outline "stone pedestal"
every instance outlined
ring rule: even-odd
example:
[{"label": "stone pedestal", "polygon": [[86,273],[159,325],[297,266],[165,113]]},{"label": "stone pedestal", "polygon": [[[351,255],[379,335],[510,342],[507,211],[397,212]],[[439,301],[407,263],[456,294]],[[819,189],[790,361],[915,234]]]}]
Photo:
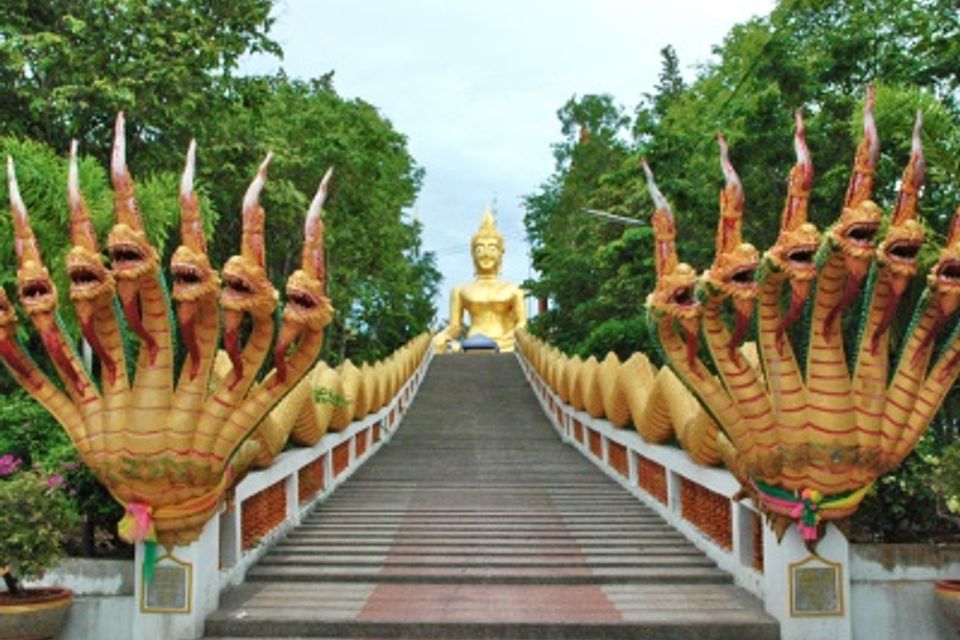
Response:
[{"label": "stone pedestal", "polygon": [[161,546],[157,546],[157,562],[154,568],[154,578],[148,585],[144,579],[143,568],[145,544],[137,543],[135,558],[135,608],[131,638],[167,638],[173,640],[192,640],[203,636],[205,619],[219,607],[219,529],[220,517],[214,517],[205,526],[198,540],[187,546],[179,546],[168,550]]},{"label": "stone pedestal", "polygon": [[766,611],[781,621],[781,640],[807,640],[813,638],[829,638],[833,640],[850,640],[852,636],[850,609],[850,587],[849,542],[833,525],[827,525],[825,535],[816,548],[816,556],[808,550],[796,526],[791,526],[778,544],[772,529],[764,525],[764,567],[763,588]]}]

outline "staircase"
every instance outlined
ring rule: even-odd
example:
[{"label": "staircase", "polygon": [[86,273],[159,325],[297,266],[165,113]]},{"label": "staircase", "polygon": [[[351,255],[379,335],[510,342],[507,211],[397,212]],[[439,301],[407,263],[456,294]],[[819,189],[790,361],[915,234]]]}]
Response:
[{"label": "staircase", "polygon": [[436,357],[418,396],[393,440],[247,573],[247,581],[223,596],[221,609],[206,620],[208,638],[588,638],[778,639],[778,623],[697,549],[558,438],[549,425],[512,355],[460,355]]}]

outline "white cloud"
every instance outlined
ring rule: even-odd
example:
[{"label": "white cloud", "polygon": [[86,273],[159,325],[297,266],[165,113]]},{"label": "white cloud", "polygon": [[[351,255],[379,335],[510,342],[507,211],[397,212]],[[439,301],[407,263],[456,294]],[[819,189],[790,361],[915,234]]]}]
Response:
[{"label": "white cloud", "polygon": [[283,62],[258,56],[245,61],[243,70],[250,73],[273,72],[282,65],[292,77],[313,78],[333,69],[335,88],[346,97],[360,97],[378,107],[409,140],[410,151],[427,174],[415,211],[424,224],[424,248],[438,252],[438,265],[445,277],[443,298],[438,303],[439,317],[446,318],[448,288],[473,276],[467,247],[486,204],[496,195],[501,232],[509,239],[503,277],[521,282],[529,273],[522,223],[521,197],[536,190],[554,168],[550,145],[560,138],[555,112],[572,94],[609,93],[631,110],[656,83],[662,46],[674,45],[688,78],[693,78],[693,64],[705,62],[733,24],[770,11],[774,0],[674,0],[670,3],[630,0],[487,0],[481,3],[440,0],[375,1],[371,0],[288,0],[278,6],[273,34],[286,51]]}]

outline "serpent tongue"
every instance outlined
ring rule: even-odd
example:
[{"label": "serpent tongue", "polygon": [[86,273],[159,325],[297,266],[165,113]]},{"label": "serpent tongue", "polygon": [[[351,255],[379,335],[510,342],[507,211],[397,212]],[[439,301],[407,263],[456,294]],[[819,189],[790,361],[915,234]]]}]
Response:
[{"label": "serpent tongue", "polygon": [[119,286],[119,290],[124,316],[129,326],[140,339],[147,349],[150,364],[153,365],[159,350],[157,342],[143,324],[138,302],[138,292],[136,283],[123,281]]},{"label": "serpent tongue", "polygon": [[880,320],[871,338],[871,354],[876,356],[880,345],[880,341],[882,337],[892,324],[894,318],[902,296],[906,289],[908,282],[906,278],[894,276],[890,288],[890,296],[884,309]]},{"label": "serpent tongue", "polygon": [[107,371],[109,382],[112,386],[116,381],[117,367],[116,362],[107,350],[101,341],[94,327],[94,323],[93,310],[85,304],[77,307],[80,324],[82,334]]},{"label": "serpent tongue", "polygon": [[729,355],[736,365],[740,365],[739,356],[739,348],[749,328],[749,322],[754,310],[754,298],[744,299],[745,300],[737,299],[734,302],[734,329],[729,344]]},{"label": "serpent tongue", "polygon": [[69,380],[78,395],[82,395],[86,387],[75,369],[72,361],[68,355],[66,346],[58,332],[49,330],[39,332],[41,339],[48,353],[57,366]]},{"label": "serpent tongue", "polygon": [[847,261],[848,273],[844,285],[844,290],[840,299],[830,310],[824,320],[823,331],[824,339],[830,342],[834,332],[834,324],[839,315],[854,302],[859,292],[866,273],[866,266],[862,260],[850,257]]},{"label": "serpent tongue", "polygon": [[696,362],[697,351],[698,347],[698,321],[696,317],[684,319],[679,321],[684,333],[686,348],[686,357],[688,366],[698,375],[700,375]]},{"label": "serpent tongue", "polygon": [[196,323],[197,306],[195,302],[182,302],[177,305],[176,312],[181,335],[190,358],[190,380],[195,379],[199,372],[200,364],[200,349],[195,327]]},{"label": "serpent tongue", "polygon": [[224,314],[224,345],[230,360],[233,366],[234,378],[230,385],[231,390],[243,377],[244,373],[244,364],[240,342],[240,326],[244,316],[243,312],[228,310]]},{"label": "serpent tongue", "polygon": [[786,331],[801,317],[804,305],[810,293],[810,280],[793,280],[791,283],[791,295],[790,306],[787,315],[776,329],[776,347],[778,352],[782,354],[782,348]]},{"label": "serpent tongue", "polygon": [[287,362],[286,355],[289,348],[297,339],[302,334],[304,327],[303,323],[287,321],[283,323],[274,351],[274,364],[276,371],[276,377],[273,385],[285,383],[287,374]]},{"label": "serpent tongue", "polygon": [[[30,368],[12,339],[6,338],[0,341],[0,358],[19,376],[25,380],[30,380]],[[35,387],[40,387],[40,384],[35,382]]]}]

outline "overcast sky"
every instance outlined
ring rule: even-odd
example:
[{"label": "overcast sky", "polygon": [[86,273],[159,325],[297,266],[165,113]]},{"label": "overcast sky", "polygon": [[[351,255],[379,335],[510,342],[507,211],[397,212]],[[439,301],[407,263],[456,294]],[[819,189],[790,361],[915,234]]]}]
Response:
[{"label": "overcast sky", "polygon": [[272,36],[286,52],[283,60],[261,57],[246,60],[241,70],[248,73],[272,73],[282,66],[290,76],[306,79],[334,70],[336,91],[346,98],[360,97],[376,106],[408,140],[410,152],[427,174],[413,213],[424,223],[424,249],[434,251],[444,279],[437,314],[446,323],[450,286],[473,278],[468,241],[479,224],[483,208],[495,198],[499,226],[508,243],[502,277],[518,283],[531,275],[523,227],[522,197],[535,191],[554,169],[550,145],[561,138],[556,112],[573,94],[608,93],[630,110],[655,85],[660,66],[659,49],[669,44],[676,48],[686,79],[692,79],[696,64],[705,62],[733,24],[770,12],[773,0],[583,0],[279,0]]}]

